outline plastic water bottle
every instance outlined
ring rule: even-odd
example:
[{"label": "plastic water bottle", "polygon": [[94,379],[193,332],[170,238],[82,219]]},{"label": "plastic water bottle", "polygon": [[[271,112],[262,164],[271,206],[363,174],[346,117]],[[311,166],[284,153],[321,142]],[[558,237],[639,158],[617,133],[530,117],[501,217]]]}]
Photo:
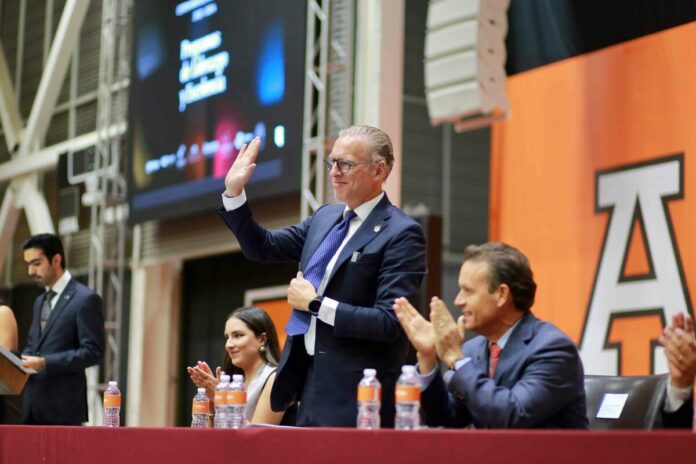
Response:
[{"label": "plastic water bottle", "polygon": [[402,367],[402,373],[397,382],[395,393],[396,408],[395,423],[395,429],[402,430],[414,430],[419,428],[420,424],[420,400],[421,388],[420,381],[416,374],[415,366],[411,365],[406,365]]},{"label": "plastic water bottle", "polygon": [[103,425],[107,427],[120,427],[121,394],[116,381],[109,381],[108,386],[104,392],[103,403]]},{"label": "plastic water bottle", "polygon": [[244,428],[246,424],[245,414],[246,410],[247,397],[246,390],[243,379],[243,375],[236,374],[232,376],[232,380],[227,391],[227,420],[230,428],[237,429]]},{"label": "plastic water bottle", "polygon": [[191,428],[208,428],[209,401],[205,393],[205,388],[198,388],[196,394],[193,399],[192,406],[192,415]]},{"label": "plastic water bottle", "polygon": [[358,407],[357,424],[357,429],[363,429],[372,430],[380,428],[381,387],[381,385],[377,378],[375,369],[364,369],[363,373],[364,375],[363,379],[359,382],[357,394]]},{"label": "plastic water bottle", "polygon": [[229,426],[227,419],[227,392],[229,385],[230,375],[221,375],[220,380],[215,390],[214,403],[215,411],[214,424],[214,428],[228,428]]}]

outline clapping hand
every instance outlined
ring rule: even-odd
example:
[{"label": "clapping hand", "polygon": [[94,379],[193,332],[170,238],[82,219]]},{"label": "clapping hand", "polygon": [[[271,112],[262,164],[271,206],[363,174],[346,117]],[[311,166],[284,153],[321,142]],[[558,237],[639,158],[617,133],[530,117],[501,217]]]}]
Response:
[{"label": "clapping hand", "polygon": [[456,360],[462,358],[463,354],[461,348],[464,337],[464,321],[462,315],[456,323],[450,312],[442,300],[437,297],[432,297],[430,305],[431,310],[430,317],[435,333],[435,344],[438,358],[445,363],[448,367],[452,368]]},{"label": "clapping hand", "polygon": [[221,368],[217,366],[215,376],[207,363],[203,361],[198,361],[197,365],[192,367],[187,367],[187,371],[192,381],[197,388],[206,388],[206,396],[211,400],[213,400],[216,386],[219,382],[221,373]]},{"label": "clapping hand", "polygon": [[395,299],[393,306],[396,315],[410,341],[418,353],[418,362],[420,372],[424,374],[433,370],[437,364],[437,355],[435,343],[436,339],[433,324],[426,320],[409,302],[406,298],[401,297]]},{"label": "clapping hand", "polygon": [[464,336],[463,316],[456,323],[443,301],[437,297],[432,297],[430,305],[430,323],[404,297],[396,298],[393,307],[394,311],[410,341],[417,351],[419,370],[424,374],[432,371],[437,364],[438,358],[452,368],[455,361],[463,356],[461,348]]},{"label": "clapping hand", "polygon": [[664,347],[664,351],[667,358],[671,384],[675,387],[682,388],[692,386],[696,375],[696,337],[693,322],[690,316],[683,313],[679,313],[673,317],[671,325],[666,326],[659,341]]}]

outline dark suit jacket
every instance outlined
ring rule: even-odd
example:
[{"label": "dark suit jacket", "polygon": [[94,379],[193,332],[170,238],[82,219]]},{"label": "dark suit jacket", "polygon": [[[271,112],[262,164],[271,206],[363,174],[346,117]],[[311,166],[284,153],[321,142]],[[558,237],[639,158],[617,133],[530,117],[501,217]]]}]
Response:
[{"label": "dark suit jacket", "polygon": [[489,378],[488,340],[480,335],[468,341],[463,346],[464,355],[472,360],[456,371],[449,384],[447,393],[442,376],[438,375],[423,393],[422,403],[428,425],[441,425],[455,427],[462,427],[472,424],[478,428],[588,428],[584,382],[583,366],[574,343],[555,326],[537,319],[529,312],[522,319],[511,335],[501,354],[493,380]]},{"label": "dark suit jacket", "polygon": [[[357,413],[356,392],[364,368],[375,368],[383,387],[381,417],[383,426],[392,426],[394,418],[394,387],[407,352],[408,342],[392,309],[394,299],[401,296],[413,298],[425,273],[425,244],[422,228],[413,220],[391,204],[385,195],[342,250],[323,294],[339,302],[333,327],[317,320],[315,354],[312,358],[306,354],[303,336],[288,337],[282,354],[271,397],[273,410],[282,410],[294,401],[301,400],[297,425],[355,426]],[[299,262],[300,270],[304,270],[311,257],[329,231],[342,217],[344,205],[325,205],[302,223],[282,230],[268,231],[254,221],[249,206],[245,205],[231,212],[219,211],[223,219],[237,238],[246,257],[251,260],[269,262]]]},{"label": "dark suit jacket", "polygon": [[693,397],[688,400],[677,410],[673,412],[668,412],[662,411],[662,426],[665,428],[685,428],[690,429],[693,427],[694,417],[694,406]]},{"label": "dark suit jacket", "polygon": [[28,422],[51,425],[77,425],[88,420],[87,409],[85,368],[102,362],[104,351],[104,319],[101,298],[84,285],[71,278],[52,311],[42,332],[40,328],[40,314],[45,295],[39,296],[34,305],[34,314],[28,337],[28,343],[22,354],[45,357],[46,369],[30,377],[24,389],[22,419],[23,424]]}]

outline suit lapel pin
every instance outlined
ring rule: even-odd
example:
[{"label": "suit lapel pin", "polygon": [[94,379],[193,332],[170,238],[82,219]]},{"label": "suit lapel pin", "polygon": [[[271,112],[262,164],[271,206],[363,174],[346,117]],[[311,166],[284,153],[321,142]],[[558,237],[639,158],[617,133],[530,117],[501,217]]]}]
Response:
[{"label": "suit lapel pin", "polygon": [[375,231],[373,232],[379,232],[381,229],[381,225],[376,225],[373,230]]}]

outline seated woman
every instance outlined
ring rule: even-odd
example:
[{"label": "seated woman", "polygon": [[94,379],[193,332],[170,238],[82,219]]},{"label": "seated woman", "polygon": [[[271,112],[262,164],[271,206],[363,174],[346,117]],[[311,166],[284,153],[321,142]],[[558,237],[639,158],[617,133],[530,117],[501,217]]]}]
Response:
[{"label": "seated woman", "polygon": [[[18,346],[18,332],[16,320],[12,311],[8,306],[4,305],[2,300],[0,298],[0,346],[1,346],[9,350],[17,350]],[[5,423],[5,396],[0,396],[0,424]],[[7,418],[9,420],[9,413]]]},{"label": "seated woman", "polygon": [[270,396],[280,352],[276,329],[269,315],[259,307],[241,307],[236,309],[229,315],[225,325],[226,354],[222,369],[218,366],[214,375],[206,362],[199,361],[196,366],[186,368],[193,383],[200,388],[205,388],[212,407],[215,388],[222,372],[229,374],[243,374],[247,393],[246,417],[250,423],[280,424],[285,412],[273,412],[270,405]]}]

